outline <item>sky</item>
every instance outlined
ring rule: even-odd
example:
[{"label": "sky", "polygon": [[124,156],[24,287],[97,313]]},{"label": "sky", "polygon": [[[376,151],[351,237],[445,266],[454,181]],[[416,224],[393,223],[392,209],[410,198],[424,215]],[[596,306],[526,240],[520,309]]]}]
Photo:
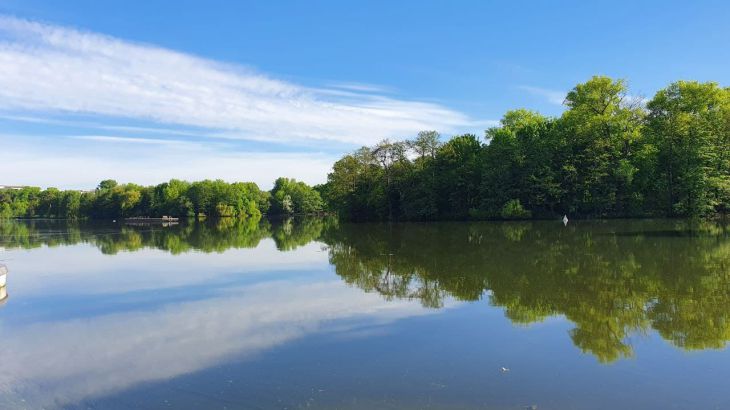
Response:
[{"label": "sky", "polygon": [[711,81],[730,86],[730,1],[531,1],[527,2],[495,1],[240,1],[68,0],[62,1],[0,0],[0,184],[92,190],[103,178],[151,185],[171,179],[251,181],[268,190],[279,175],[315,184],[324,182],[333,162],[346,153],[381,140],[413,138],[420,130],[438,130],[444,138],[466,132],[481,136],[510,109],[527,108],[552,116],[561,115],[565,92],[596,74],[626,79],[631,94],[647,98],[676,79]]}]

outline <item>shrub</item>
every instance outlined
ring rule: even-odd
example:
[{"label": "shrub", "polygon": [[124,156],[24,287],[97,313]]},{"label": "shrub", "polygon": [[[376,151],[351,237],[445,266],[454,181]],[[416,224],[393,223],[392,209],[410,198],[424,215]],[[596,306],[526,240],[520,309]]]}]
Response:
[{"label": "shrub", "polygon": [[501,217],[505,219],[527,219],[531,217],[531,212],[523,207],[518,199],[513,199],[506,202],[503,206],[501,212]]}]

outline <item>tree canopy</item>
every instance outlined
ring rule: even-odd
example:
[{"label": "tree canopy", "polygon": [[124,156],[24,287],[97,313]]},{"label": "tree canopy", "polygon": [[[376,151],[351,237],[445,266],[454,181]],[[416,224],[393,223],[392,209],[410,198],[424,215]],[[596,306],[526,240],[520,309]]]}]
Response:
[{"label": "tree canopy", "polygon": [[566,110],[558,117],[548,117],[522,108],[505,113],[499,125],[486,130],[483,139],[473,134],[456,135],[444,142],[437,131],[424,131],[405,141],[386,139],[371,147],[363,147],[335,162],[325,184],[313,187],[290,178],[278,178],[271,192],[262,191],[253,183],[208,180],[193,182],[175,180],[149,187],[103,180],[93,192],[30,188],[0,190],[0,217],[119,218],[134,216],[162,216],[257,217],[265,213],[286,215],[318,213],[327,210],[351,220],[407,220],[551,218],[565,214],[581,217],[640,217],[653,216],[704,217],[727,213],[730,208],[730,89],[711,82],[679,81],[668,85],[648,101],[630,94],[626,82],[597,75],[569,91],[564,99]]},{"label": "tree canopy", "polygon": [[228,183],[222,180],[208,180],[189,182],[174,179],[154,186],[142,186],[134,184],[120,184],[113,180],[102,180],[94,191],[59,190],[55,188],[42,189],[34,187],[0,190],[0,218],[32,217],[72,219],[82,218],[101,219],[113,219],[133,217],[160,217],[164,215],[178,217],[233,217],[258,219],[265,213],[286,214],[305,214],[321,212],[324,208],[319,192],[302,182],[280,178],[271,192],[262,191],[255,183],[247,182]]},{"label": "tree canopy", "polygon": [[727,212],[730,204],[730,90],[711,83],[679,81],[661,90],[649,101],[630,95],[625,81],[596,76],[573,88],[565,98],[566,109],[560,117],[552,118],[524,109],[506,112],[499,126],[487,129],[482,140],[471,134],[458,135],[443,143],[436,131],[421,132],[414,139],[401,142],[386,140],[372,147],[364,147],[336,162],[325,184],[320,188],[328,207],[347,219],[360,220],[417,220],[552,217],[566,215],[589,217],[665,216],[708,216]]}]

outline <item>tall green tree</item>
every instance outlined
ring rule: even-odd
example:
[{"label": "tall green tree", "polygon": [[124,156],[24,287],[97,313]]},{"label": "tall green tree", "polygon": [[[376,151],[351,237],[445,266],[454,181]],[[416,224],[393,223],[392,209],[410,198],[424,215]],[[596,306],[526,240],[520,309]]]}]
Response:
[{"label": "tall green tree", "polygon": [[400,200],[402,196],[402,185],[395,182],[403,168],[409,163],[406,156],[407,145],[403,142],[395,142],[385,139],[377,144],[372,150],[373,157],[382,170],[385,180],[385,188],[384,186],[388,212],[388,219],[393,219],[398,216],[400,209]]},{"label": "tall green tree", "polygon": [[318,191],[304,183],[293,179],[283,178],[278,178],[275,182],[274,186],[271,192],[271,209],[274,214],[283,214],[287,215],[298,214],[309,214],[321,212],[324,208],[324,203]]},{"label": "tall green tree", "polygon": [[439,148],[434,167],[437,171],[438,181],[436,188],[436,195],[439,199],[439,213],[443,216],[462,219],[468,216],[470,211],[475,210],[479,204],[479,192],[481,183],[483,146],[474,134],[465,134],[454,137]]},{"label": "tall green tree", "polygon": [[661,199],[656,206],[668,215],[691,216],[701,216],[719,212],[726,213],[730,205],[730,122],[730,91],[719,87],[716,83],[701,83],[693,81],[679,81],[658,92],[648,104],[649,116],[646,133],[656,150],[656,176],[654,190],[656,197]]},{"label": "tall green tree", "polygon": [[642,137],[641,130],[645,113],[639,100],[632,98],[628,95],[625,81],[596,76],[585,83],[579,84],[567,94],[565,101],[568,108],[560,118],[560,127],[565,143],[564,165],[562,178],[564,182],[567,196],[564,205],[567,212],[576,212],[587,215],[601,216],[626,214],[630,204],[633,179],[637,169],[633,154]]}]

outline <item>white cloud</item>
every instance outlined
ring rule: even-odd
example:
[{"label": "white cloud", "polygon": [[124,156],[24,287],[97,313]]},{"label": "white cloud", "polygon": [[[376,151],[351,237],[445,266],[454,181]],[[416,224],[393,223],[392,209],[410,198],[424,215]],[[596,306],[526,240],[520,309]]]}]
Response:
[{"label": "white cloud", "polygon": [[392,88],[384,86],[371,84],[352,82],[334,82],[328,85],[334,88],[359,92],[389,93],[394,92]]},{"label": "white cloud", "polygon": [[153,127],[146,127],[126,125],[117,125],[92,121],[84,121],[24,115],[0,114],[0,120],[7,120],[17,122],[36,124],[54,125],[64,127],[70,127],[99,130],[120,131],[125,131],[138,133],[153,134],[175,135],[184,136],[199,137],[207,133],[199,131],[169,128]]},{"label": "white cloud", "polygon": [[0,145],[2,149],[0,164],[1,183],[47,187],[52,186],[64,189],[93,189],[101,180],[109,178],[124,182],[133,182],[145,185],[156,184],[174,178],[189,180],[214,179],[220,178],[230,182],[239,181],[254,181],[263,189],[270,189],[275,179],[281,176],[293,177],[310,184],[324,182],[332,164],[336,159],[336,155],[314,152],[243,152],[225,143],[167,140],[92,135],[88,136],[55,137],[51,143],[49,138],[7,135],[0,135]]},{"label": "white cloud", "polygon": [[153,46],[133,43],[98,34],[57,26],[0,16],[0,109],[24,112],[78,113],[147,120],[161,123],[200,127],[221,132],[234,132],[241,136],[280,142],[307,139],[337,141],[352,144],[370,144],[384,137],[406,137],[424,129],[436,129],[446,133],[463,130],[477,123],[463,114],[434,103],[400,100],[376,94],[384,90],[375,86],[359,84],[339,84],[340,90],[310,88],[271,78],[248,69]]},{"label": "white cloud", "polygon": [[544,88],[529,86],[519,86],[518,88],[529,93],[546,99],[552,104],[563,105],[567,93],[564,91],[553,90]]},{"label": "white cloud", "polygon": [[135,144],[154,145],[185,145],[189,142],[178,140],[157,139],[147,138],[124,137],[97,135],[85,135],[81,136],[72,136],[71,138],[83,140],[102,142]]}]

